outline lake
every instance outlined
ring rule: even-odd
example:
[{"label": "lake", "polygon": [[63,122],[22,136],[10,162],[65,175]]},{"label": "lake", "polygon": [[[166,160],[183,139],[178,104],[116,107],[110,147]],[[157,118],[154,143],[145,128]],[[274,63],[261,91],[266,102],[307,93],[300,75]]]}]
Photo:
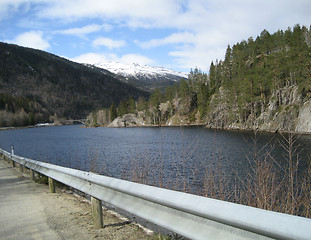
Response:
[{"label": "lake", "polygon": [[[278,139],[282,139],[281,134],[267,133],[259,133],[255,136],[254,132],[214,130],[206,129],[202,127],[173,127],[109,128],[83,128],[79,125],[43,127],[5,130],[0,131],[0,148],[11,152],[11,145],[14,145],[15,154],[36,160],[87,171],[97,172],[110,176],[137,181],[149,184],[165,186],[180,189],[183,184],[200,186],[207,168],[214,172],[214,174],[231,178],[237,175],[243,176],[254,156],[254,152],[258,152],[258,157],[264,158],[266,152],[270,152],[276,163],[282,165],[287,163],[284,150],[280,145]],[[295,145],[299,145],[300,158],[302,159],[301,170],[305,165],[306,159],[310,158],[311,148],[311,135],[301,135]]]}]

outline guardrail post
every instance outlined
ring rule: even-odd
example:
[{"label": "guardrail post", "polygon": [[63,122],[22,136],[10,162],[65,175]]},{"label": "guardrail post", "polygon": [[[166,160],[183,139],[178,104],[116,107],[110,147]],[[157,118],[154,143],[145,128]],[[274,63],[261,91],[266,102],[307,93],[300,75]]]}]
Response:
[{"label": "guardrail post", "polygon": [[35,174],[34,170],[30,169],[30,178],[33,182],[35,179]]},{"label": "guardrail post", "polygon": [[49,189],[50,193],[55,193],[55,181],[51,178],[49,176],[48,181],[49,185]]},{"label": "guardrail post", "polygon": [[22,164],[19,164],[20,172],[24,172],[24,168]]},{"label": "guardrail post", "polygon": [[103,226],[102,206],[101,201],[98,199],[92,196],[91,197],[92,213],[95,226],[95,228],[102,228]]},{"label": "guardrail post", "polygon": [[11,145],[11,149],[12,157],[14,154],[14,147],[15,146]]},{"label": "guardrail post", "polygon": [[[14,147],[15,146],[11,145],[11,156],[14,156]],[[12,160],[12,167],[15,167],[16,166],[14,161],[13,160],[12,158],[11,162]]]}]

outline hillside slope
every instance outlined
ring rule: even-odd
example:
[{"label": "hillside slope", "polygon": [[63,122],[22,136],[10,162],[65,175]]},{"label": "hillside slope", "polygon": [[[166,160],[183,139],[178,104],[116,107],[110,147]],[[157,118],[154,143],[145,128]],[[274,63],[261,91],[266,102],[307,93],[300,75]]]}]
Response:
[{"label": "hillside slope", "polygon": [[148,97],[148,93],[121,81],[119,76],[99,68],[90,68],[81,64],[75,63],[52,54],[38,50],[18,46],[4,43],[0,43],[0,126],[15,125],[26,125],[41,121],[47,121],[53,116],[60,118],[73,119],[85,118],[88,113],[95,109],[109,106],[113,103],[117,104],[122,100],[131,96],[135,99],[141,96]]},{"label": "hillside slope", "polygon": [[265,131],[284,131],[311,132],[311,29],[297,25],[291,29],[289,28],[285,31],[281,31],[271,34],[265,30],[254,40],[251,38],[226,49],[225,60],[211,65],[209,79],[210,85],[215,92],[210,98],[206,120],[209,127],[236,129],[257,129]]}]

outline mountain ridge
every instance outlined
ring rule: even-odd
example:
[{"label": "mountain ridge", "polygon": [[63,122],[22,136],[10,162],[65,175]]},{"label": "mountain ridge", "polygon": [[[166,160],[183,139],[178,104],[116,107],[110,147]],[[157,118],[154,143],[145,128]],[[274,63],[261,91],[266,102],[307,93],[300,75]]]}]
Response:
[{"label": "mountain ridge", "polygon": [[175,71],[170,69],[167,69],[163,67],[152,66],[146,65],[142,65],[137,63],[127,64],[111,61],[105,61],[107,62],[103,62],[95,64],[94,65],[108,70],[116,74],[119,74],[125,77],[133,76],[142,74],[149,78],[151,81],[152,79],[152,75],[162,74],[163,75],[167,74],[168,75],[175,75],[183,78],[187,78],[188,74],[189,73],[184,73]]},{"label": "mountain ridge", "polygon": [[97,67],[102,69],[107,70],[119,76],[123,77],[123,81],[141,89],[146,89],[150,91],[154,90],[155,88],[159,88],[164,89],[168,86],[172,85],[177,82],[178,82],[182,79],[188,79],[188,74],[161,67],[151,66],[145,65],[141,65],[137,63],[127,64],[122,63],[113,61],[104,61],[99,63],[91,64],[83,64],[89,67]]}]

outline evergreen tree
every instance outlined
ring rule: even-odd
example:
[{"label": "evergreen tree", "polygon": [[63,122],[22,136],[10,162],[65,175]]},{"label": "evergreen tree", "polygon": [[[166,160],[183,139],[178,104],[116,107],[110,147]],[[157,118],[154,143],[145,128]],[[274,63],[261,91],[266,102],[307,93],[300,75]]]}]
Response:
[{"label": "evergreen tree", "polygon": [[138,99],[137,106],[137,110],[140,111],[147,111],[148,109],[148,104],[146,100],[144,99],[146,98],[141,97]]},{"label": "evergreen tree", "polygon": [[188,84],[187,80],[183,79],[182,79],[179,84],[178,95],[179,97],[184,98],[188,96],[189,96],[190,92],[189,84]]},{"label": "evergreen tree", "polygon": [[129,97],[128,104],[128,113],[135,113],[136,111],[136,104],[133,98],[131,97]]},{"label": "evergreen tree", "polygon": [[209,87],[210,95],[214,94],[216,90],[216,69],[212,60],[210,67],[209,74]]},{"label": "evergreen tree", "polygon": [[114,120],[117,116],[117,110],[114,104],[115,103],[112,103],[109,110],[110,112],[110,121],[109,119],[110,122]]},{"label": "evergreen tree", "polygon": [[117,115],[119,116],[123,116],[123,115],[128,113],[128,102],[126,100],[122,100],[119,105],[117,111]]}]

